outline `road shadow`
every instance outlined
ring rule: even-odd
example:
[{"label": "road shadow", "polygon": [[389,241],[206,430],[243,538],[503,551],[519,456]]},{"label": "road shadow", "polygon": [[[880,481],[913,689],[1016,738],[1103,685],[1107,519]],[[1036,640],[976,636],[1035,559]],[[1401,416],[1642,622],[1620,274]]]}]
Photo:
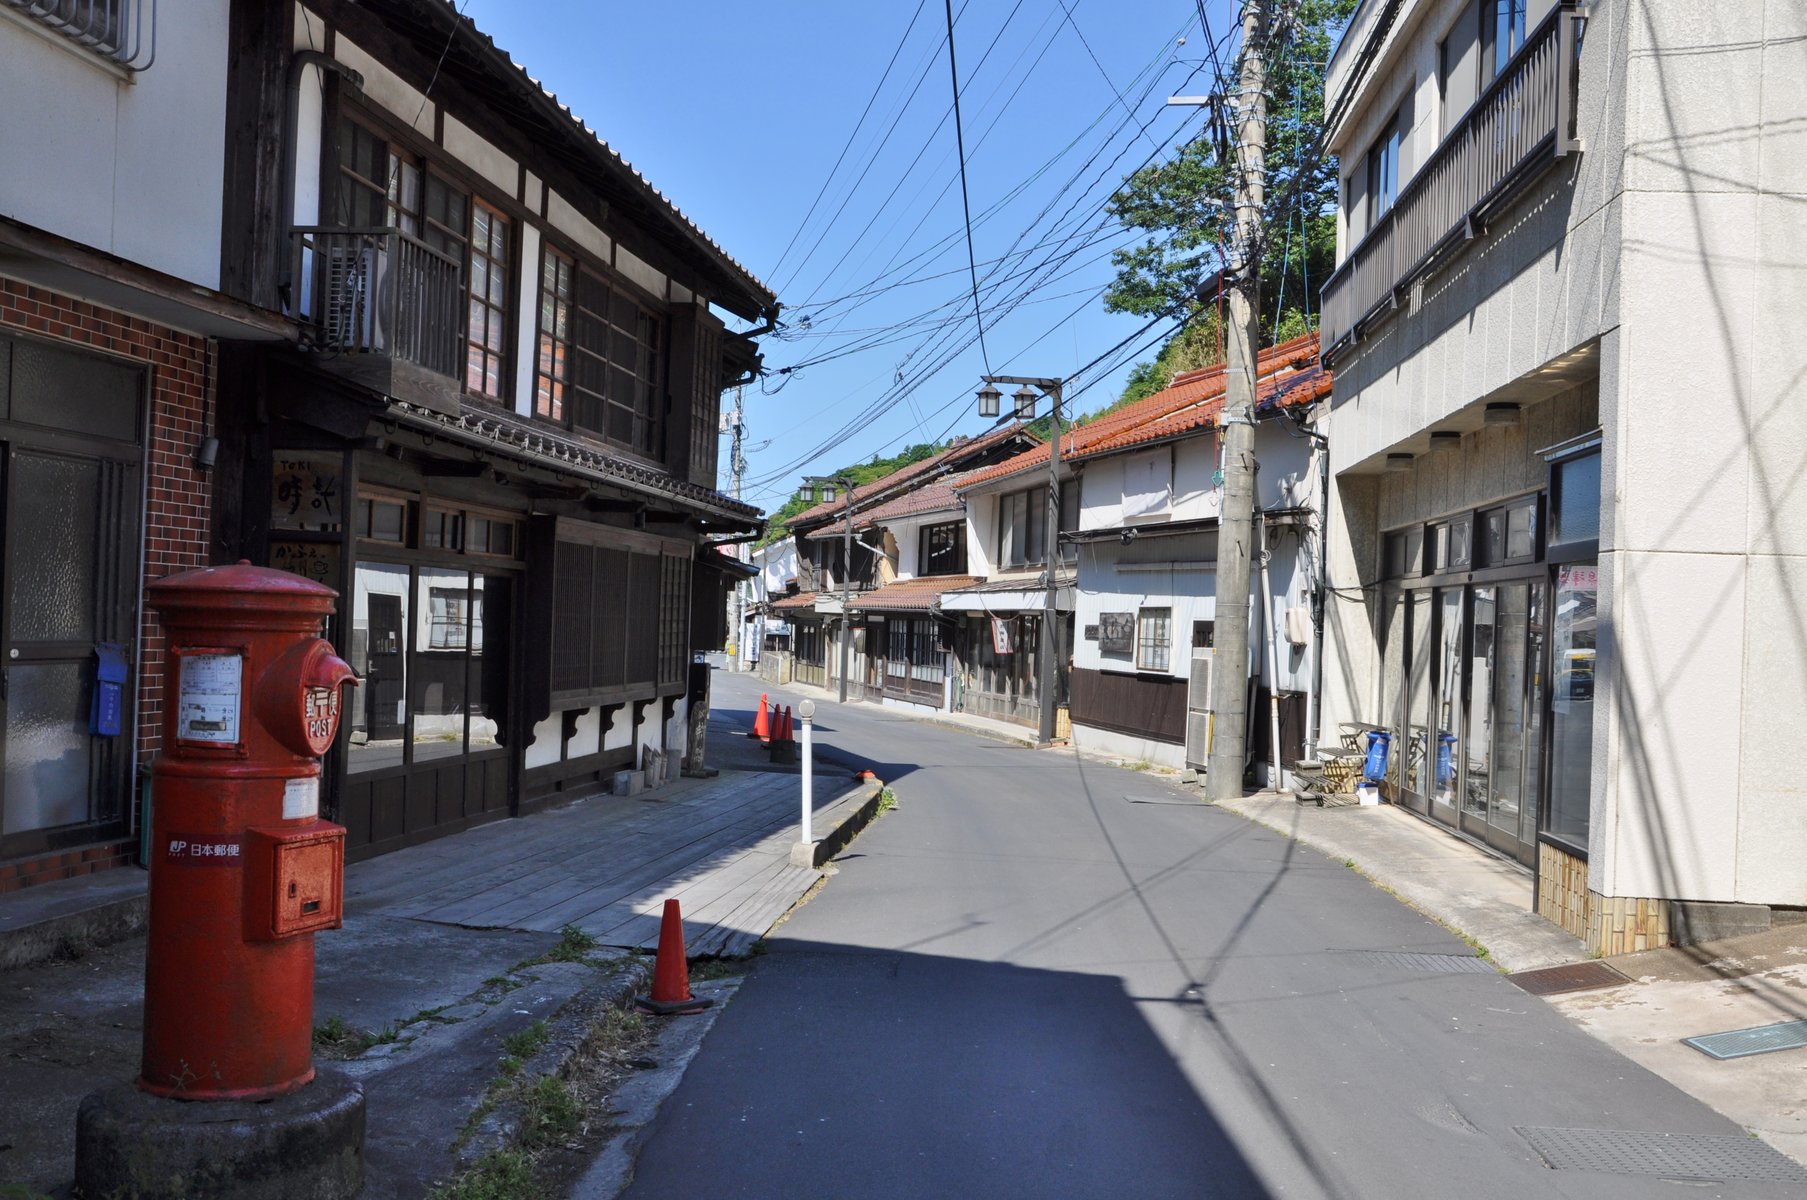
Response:
[{"label": "road shadow", "polygon": [[919,954],[783,939],[760,963],[689,1073],[640,1158],[628,1197],[784,1194],[805,1176],[834,1180],[815,1194],[906,1200],[929,1196],[1046,1197],[1059,1196],[1232,1197],[1262,1200],[1270,1196],[1229,1131],[1191,1085],[1116,978]]}]

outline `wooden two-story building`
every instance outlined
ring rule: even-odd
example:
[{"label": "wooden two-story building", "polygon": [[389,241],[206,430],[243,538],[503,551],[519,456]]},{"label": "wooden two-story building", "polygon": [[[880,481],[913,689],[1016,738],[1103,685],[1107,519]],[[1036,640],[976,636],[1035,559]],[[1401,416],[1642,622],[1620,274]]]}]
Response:
[{"label": "wooden two-story building", "polygon": [[715,490],[720,391],[757,369],[756,332],[730,333],[722,316],[769,328],[775,297],[446,0],[311,1],[233,6],[227,100],[224,247],[230,289],[295,323],[293,343],[222,345],[220,436],[227,448],[214,479],[213,557],[287,567],[340,590],[330,634],[362,678],[330,764],[329,813],[349,827],[351,854],[374,854],[529,808],[642,764],[646,752],[682,752],[692,652],[721,641],[722,558],[702,542],[758,529],[757,511]]}]

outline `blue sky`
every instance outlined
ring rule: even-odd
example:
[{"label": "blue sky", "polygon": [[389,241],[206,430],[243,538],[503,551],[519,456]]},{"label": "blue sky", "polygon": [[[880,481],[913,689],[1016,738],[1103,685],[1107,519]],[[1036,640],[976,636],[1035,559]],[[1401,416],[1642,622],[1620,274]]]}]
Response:
[{"label": "blue sky", "polygon": [[[672,0],[657,5],[469,0],[465,12],[741,263],[779,293],[788,330],[763,342],[768,370],[794,369],[747,388],[747,500],[775,510],[806,475],[983,427],[972,398],[987,356],[993,372],[1066,377],[1144,326],[1144,318],[1106,313],[1098,294],[1113,275],[1108,250],[1129,241],[1102,213],[1102,200],[1136,166],[1168,156],[1201,119],[1194,109],[1165,106],[1168,95],[1208,92],[1213,76],[1196,0],[1064,0],[955,0],[955,42],[986,353],[977,346],[953,122],[943,0],[751,5]],[[1157,327],[1082,376],[1074,409],[1087,412],[1114,398]],[[1224,67],[1232,65],[1229,0],[1204,4]]]}]

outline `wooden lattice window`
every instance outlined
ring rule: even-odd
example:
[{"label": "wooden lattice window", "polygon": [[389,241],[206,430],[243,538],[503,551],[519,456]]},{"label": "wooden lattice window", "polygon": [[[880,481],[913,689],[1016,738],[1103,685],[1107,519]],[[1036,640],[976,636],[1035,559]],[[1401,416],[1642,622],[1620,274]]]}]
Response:
[{"label": "wooden lattice window", "polygon": [[509,255],[509,219],[479,200],[472,207],[468,304],[466,387],[469,391],[497,400],[504,399]]}]

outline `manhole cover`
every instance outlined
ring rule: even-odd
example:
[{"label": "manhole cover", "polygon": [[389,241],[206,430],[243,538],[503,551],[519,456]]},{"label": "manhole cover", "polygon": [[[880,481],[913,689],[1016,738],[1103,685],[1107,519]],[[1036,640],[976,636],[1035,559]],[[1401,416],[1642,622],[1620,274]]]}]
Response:
[{"label": "manhole cover", "polygon": [[1517,1131],[1552,1170],[1580,1170],[1692,1180],[1739,1180],[1807,1183],[1807,1170],[1762,1140],[1740,1135],[1706,1135],[1543,1127],[1519,1127]]},{"label": "manhole cover", "polygon": [[1798,1020],[1682,1039],[1684,1043],[1716,1059],[1724,1060],[1807,1046],[1807,1020]]},{"label": "manhole cover", "polygon": [[1583,962],[1568,965],[1514,973],[1507,976],[1510,981],[1530,994],[1543,996],[1615,986],[1628,982],[1626,976],[1602,962]]},{"label": "manhole cover", "polygon": [[1496,974],[1496,968],[1488,960],[1468,955],[1384,951],[1361,952],[1365,958],[1378,964],[1409,971],[1436,973],[1467,973]]}]

